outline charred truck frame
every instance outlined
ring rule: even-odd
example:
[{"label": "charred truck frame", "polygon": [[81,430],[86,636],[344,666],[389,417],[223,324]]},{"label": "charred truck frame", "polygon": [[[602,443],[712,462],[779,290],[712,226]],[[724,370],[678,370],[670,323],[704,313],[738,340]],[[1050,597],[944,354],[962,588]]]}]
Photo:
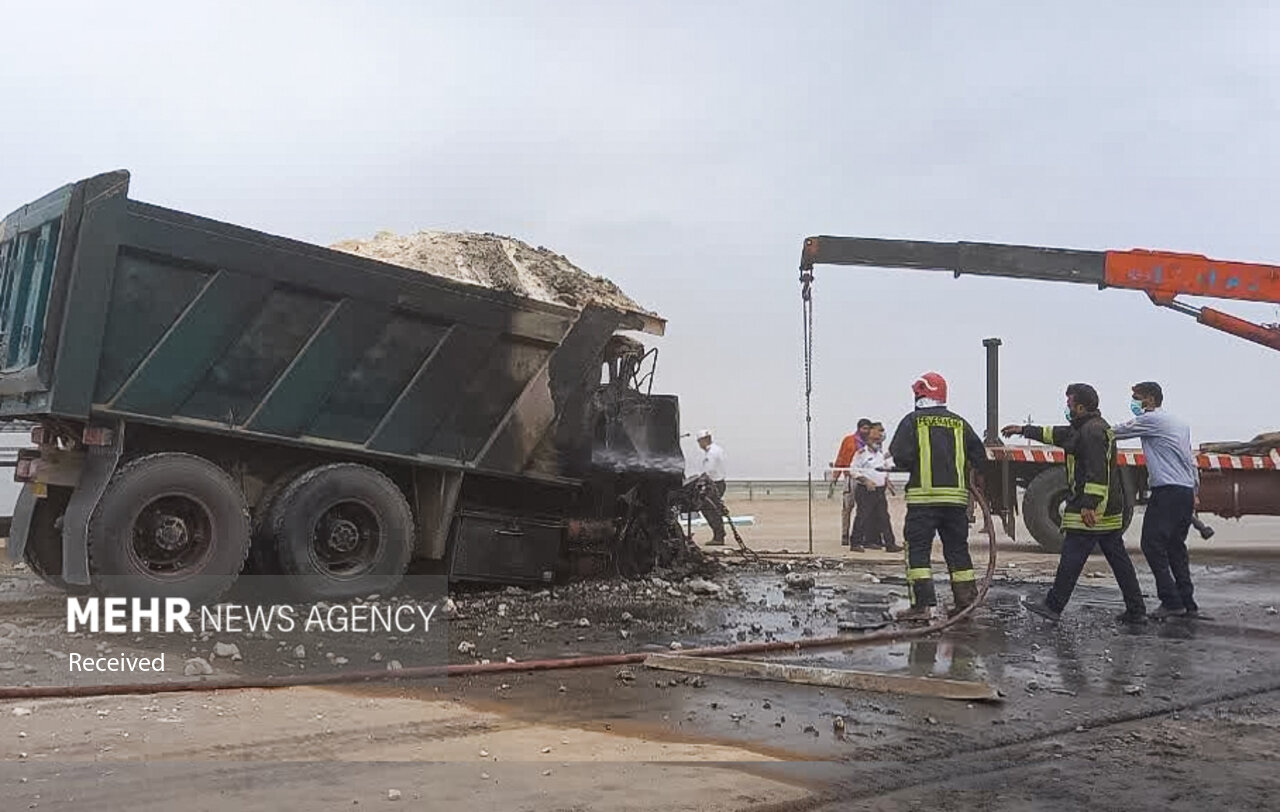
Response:
[{"label": "charred truck frame", "polygon": [[553,579],[587,555],[627,572],[651,568],[672,528],[668,498],[684,477],[677,398],[650,393],[655,355],[620,330],[662,335],[665,323],[650,313],[563,307],[462,283],[128,199],[129,173],[116,171],[66,186],[10,214],[0,225],[0,420],[34,422],[34,450],[22,452],[15,475],[23,484],[7,550],[51,583],[118,594],[173,595],[204,602],[220,596],[244,571],[282,574],[299,598],[330,599],[388,591],[400,581],[411,559],[428,559],[454,579],[540,582]]}]

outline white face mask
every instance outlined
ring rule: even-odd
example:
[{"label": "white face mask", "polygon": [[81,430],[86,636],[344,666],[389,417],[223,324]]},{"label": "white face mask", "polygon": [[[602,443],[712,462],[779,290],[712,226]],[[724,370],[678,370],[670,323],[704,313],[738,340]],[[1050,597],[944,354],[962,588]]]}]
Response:
[{"label": "white face mask", "polygon": [[941,407],[945,406],[945,403],[929,398],[925,398],[917,398],[915,402],[915,408],[926,408]]}]

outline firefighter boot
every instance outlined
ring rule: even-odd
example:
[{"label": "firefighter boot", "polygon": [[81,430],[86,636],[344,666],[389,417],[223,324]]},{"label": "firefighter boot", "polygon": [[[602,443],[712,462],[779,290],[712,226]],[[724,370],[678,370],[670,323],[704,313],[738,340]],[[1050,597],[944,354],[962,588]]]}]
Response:
[{"label": "firefighter boot", "polygon": [[923,578],[916,580],[908,581],[908,590],[911,603],[910,607],[896,614],[895,619],[902,622],[929,622],[932,618],[932,611],[937,602],[934,584],[931,578]]},{"label": "firefighter boot", "polygon": [[953,617],[971,605],[976,601],[978,592],[976,583],[972,581],[952,581],[951,586],[955,605],[949,610],[948,615]]}]

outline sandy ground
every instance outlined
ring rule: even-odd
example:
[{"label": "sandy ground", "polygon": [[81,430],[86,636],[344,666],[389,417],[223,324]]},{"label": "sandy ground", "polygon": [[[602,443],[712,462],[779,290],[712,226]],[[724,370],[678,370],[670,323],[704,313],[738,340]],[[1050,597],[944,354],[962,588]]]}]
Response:
[{"label": "sandy ground", "polygon": [[[726,503],[733,516],[751,516],[755,523],[739,530],[749,546],[764,551],[808,552],[810,503],[802,499],[757,497],[751,501],[732,491],[726,495]],[[1212,540],[1204,541],[1193,532],[1188,545],[1194,556],[1280,553],[1280,517],[1251,517],[1241,521],[1202,516],[1216,532]],[[838,556],[860,561],[900,560],[900,556],[886,556],[871,551],[852,554],[840,546],[840,494],[828,499],[825,486],[815,486],[815,498],[812,504],[813,530],[813,554],[825,556]],[[1055,562],[1056,558],[1040,549],[1019,519],[1015,540],[1004,534],[997,520],[998,543],[1006,561],[1034,563]],[[891,519],[900,545],[905,506],[900,493],[890,498]],[[1140,556],[1139,533],[1143,508],[1138,508],[1126,537],[1127,547]],[[986,541],[975,528],[970,537],[971,547],[985,549]],[[711,534],[705,527],[694,527],[694,538],[703,543]]]},{"label": "sandy ground", "polygon": [[[1211,620],[1119,629],[1111,620],[1120,600],[1102,559],[1092,560],[1062,624],[1052,628],[1023,611],[1018,602],[1043,590],[1057,560],[1027,543],[1001,542],[999,571],[986,606],[974,621],[930,639],[797,652],[782,659],[809,665],[988,682],[1005,694],[1001,702],[977,703],[714,677],[694,682],[635,666],[626,680],[617,668],[514,673],[433,683],[399,682],[359,687],[224,691],[70,700],[0,701],[0,779],[5,809],[262,810],[283,808],[344,809],[399,803],[415,809],[480,803],[506,809],[1142,809],[1264,809],[1280,796],[1280,618],[1275,613],[1280,560],[1280,524],[1255,519],[1217,523],[1215,541],[1192,545],[1199,599]],[[817,501],[815,548],[826,560],[802,556],[790,565],[815,577],[813,590],[784,592],[778,559],[747,566],[730,552],[717,596],[696,596],[687,583],[580,584],[548,595],[500,590],[462,593],[448,633],[454,660],[548,657],[826,636],[852,604],[874,612],[902,603],[901,556],[841,551],[838,502]],[[66,682],[57,654],[93,644],[59,630],[63,597],[6,564],[0,568],[0,684]],[[734,514],[756,516],[743,535],[757,550],[805,549],[808,507],[803,501],[730,501]],[[276,644],[242,639],[244,663],[216,662],[218,676],[281,667]],[[177,657],[208,650],[215,640],[178,640]],[[412,666],[416,652],[407,641],[393,654]],[[367,651],[350,650],[352,662],[368,662]],[[474,655],[458,654],[462,640],[475,644]],[[1144,589],[1154,591],[1139,555]],[[141,638],[120,649],[153,646]],[[848,733],[832,732],[838,715]]]}]

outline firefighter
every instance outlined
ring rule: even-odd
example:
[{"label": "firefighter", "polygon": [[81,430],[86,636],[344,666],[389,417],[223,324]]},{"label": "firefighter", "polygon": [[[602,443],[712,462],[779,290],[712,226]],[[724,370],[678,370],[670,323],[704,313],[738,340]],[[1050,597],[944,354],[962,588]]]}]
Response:
[{"label": "firefighter", "polygon": [[1065,535],[1054,583],[1042,602],[1025,603],[1027,610],[1056,622],[1067,604],[1085,564],[1095,545],[1101,548],[1122,592],[1126,609],[1116,620],[1125,623],[1143,623],[1146,618],[1146,609],[1134,566],[1125,548],[1122,535],[1125,500],[1122,482],[1117,469],[1115,432],[1100,414],[1098,393],[1091,385],[1073,382],[1066,390],[1066,416],[1070,425],[1046,427],[1009,425],[1001,430],[1005,437],[1019,435],[1064,449],[1070,494],[1062,513],[1062,525]]},{"label": "firefighter", "polygon": [[968,475],[971,471],[977,483],[979,474],[973,467],[985,458],[985,446],[968,421],[947,410],[947,383],[937,372],[927,372],[911,384],[916,409],[901,420],[890,443],[890,453],[896,468],[910,471],[905,493],[907,510],[903,528],[907,562],[907,577],[910,608],[899,615],[902,620],[928,620],[937,601],[931,570],[931,554],[935,534],[940,537],[955,602],[953,614],[975,602],[977,594],[975,574],[968,548]]}]

